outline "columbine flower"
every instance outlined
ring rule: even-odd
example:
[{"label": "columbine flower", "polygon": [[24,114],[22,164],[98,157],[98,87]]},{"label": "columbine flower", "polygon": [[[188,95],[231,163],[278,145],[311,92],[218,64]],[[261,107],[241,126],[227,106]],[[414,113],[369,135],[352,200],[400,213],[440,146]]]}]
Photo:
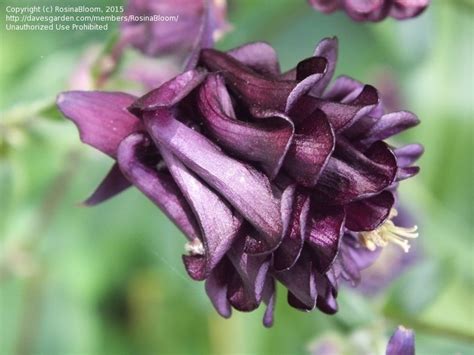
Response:
[{"label": "columbine flower", "polygon": [[[304,310],[319,309],[327,313],[337,312],[338,281],[341,277],[357,283],[361,270],[374,261],[382,244],[393,241],[392,234],[405,238],[391,221],[398,182],[417,173],[419,168],[411,166],[423,151],[418,144],[395,149],[382,141],[418,123],[416,116],[406,111],[385,114],[376,89],[345,76],[338,78],[328,87],[334,72],[337,58],[337,39],[325,39],[318,44],[313,56],[302,61],[292,70],[281,74],[275,51],[265,43],[248,44],[225,53],[210,49],[201,50],[198,66],[178,76],[138,99],[123,93],[89,92],[65,92],[58,97],[58,104],[62,112],[78,125],[82,140],[114,158],[117,162],[100,186],[85,203],[91,205],[101,202],[133,184],[155,203],[181,230],[188,238],[183,259],[187,271],[194,280],[204,280],[207,293],[218,312],[225,317],[230,317],[232,307],[242,311],[252,311],[263,301],[268,305],[264,318],[264,325],[272,325],[276,280],[288,288],[288,301],[293,307]],[[378,249],[372,252],[370,242]]]},{"label": "columbine flower", "polygon": [[386,355],[415,355],[415,335],[413,331],[402,326],[398,326],[397,330],[394,333],[390,339],[386,351]]},{"label": "columbine flower", "polygon": [[350,17],[357,21],[378,21],[382,20],[388,16],[401,20],[415,17],[422,13],[429,4],[431,0],[308,0],[311,5],[317,10],[326,13],[330,13],[336,10],[345,10]]},{"label": "columbine flower", "polygon": [[230,27],[226,20],[226,0],[129,0],[124,16],[161,16],[162,20],[156,21],[128,21],[122,22],[121,33],[124,43],[129,43],[148,56],[154,56],[166,54],[175,54],[181,52],[187,53],[194,47],[201,47],[200,42],[210,43],[224,34]]}]

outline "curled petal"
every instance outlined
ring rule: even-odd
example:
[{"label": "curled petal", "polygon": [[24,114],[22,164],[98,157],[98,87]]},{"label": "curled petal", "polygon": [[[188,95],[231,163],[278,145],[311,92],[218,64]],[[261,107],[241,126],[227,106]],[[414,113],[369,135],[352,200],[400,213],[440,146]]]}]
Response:
[{"label": "curled petal", "polygon": [[154,147],[145,135],[140,133],[134,133],[123,140],[120,144],[117,153],[117,160],[120,168],[125,177],[132,183],[165,213],[186,236],[190,240],[197,238],[200,234],[199,228],[194,216],[193,212],[178,187],[173,180],[169,173],[161,172],[156,169],[156,163],[152,164],[145,159],[150,150],[154,151]]},{"label": "curled petal", "polygon": [[[165,149],[161,149],[160,151],[171,175],[183,194],[194,213],[201,230],[201,240],[203,244],[205,252],[205,270],[201,279],[206,278],[212,270],[222,258],[229,249],[234,240],[241,225],[242,220],[224,200],[207,186],[181,163],[178,159]],[[203,259],[199,256],[190,255],[188,258],[196,257],[200,261]]]},{"label": "curled petal", "polygon": [[316,282],[318,293],[317,304],[317,308],[323,312],[327,314],[335,314],[338,310],[338,305],[336,299],[337,294],[337,290],[333,286],[330,281],[327,275],[322,275],[317,273],[315,276],[316,278]]},{"label": "curled petal", "polygon": [[351,126],[361,118],[370,113],[375,108],[379,101],[377,90],[373,87],[369,85],[365,85],[357,97],[349,102],[344,104],[332,101],[310,97],[306,98],[314,108],[318,108],[326,113],[333,128],[338,133]]},{"label": "curled petal", "polygon": [[114,164],[109,172],[104,179],[90,197],[87,198],[83,203],[84,205],[89,206],[93,206],[103,202],[125,190],[126,189],[131,186],[131,183],[128,181],[120,170],[118,164]]},{"label": "curled petal", "polygon": [[316,183],[321,173],[324,169],[335,147],[335,136],[326,116],[322,111],[316,110],[301,124],[297,127],[296,132],[283,164],[285,171],[300,184],[306,187],[313,187]]},{"label": "curled petal", "polygon": [[229,106],[230,99],[222,79],[219,75],[210,75],[201,88],[199,94],[199,107],[206,127],[213,138],[222,146],[237,156],[243,159],[260,163],[269,177],[273,178],[278,172],[291,142],[293,134],[293,124],[289,119],[278,113],[271,114],[272,117],[254,123],[237,120],[233,115],[232,106]]},{"label": "curled petal", "polygon": [[403,326],[399,326],[395,332],[390,339],[386,351],[386,355],[415,355],[415,336],[413,330],[404,328]]},{"label": "curled petal", "polygon": [[389,113],[384,115],[379,119],[376,122],[364,135],[363,144],[368,145],[374,142],[379,140],[383,140],[399,133],[420,123],[416,115],[410,112],[404,111],[399,112]]},{"label": "curled petal", "polygon": [[282,224],[279,209],[279,203],[273,195],[268,179],[262,174],[253,168],[227,156],[215,145],[199,133],[175,119],[170,110],[160,109],[144,115],[144,123],[155,143],[161,148],[167,149],[185,165],[222,196],[263,235],[271,250],[277,247],[281,240]]},{"label": "curled petal", "polygon": [[249,295],[250,294],[258,303],[261,301],[263,293],[268,270],[270,265],[270,256],[255,256],[245,253],[245,242],[249,228],[243,227],[240,235],[240,239],[238,239],[228,253],[228,257],[239,275],[243,285]]},{"label": "curled petal", "polygon": [[321,200],[327,203],[338,204],[345,204],[355,200],[371,196],[379,193],[389,186],[394,182],[398,168],[395,157],[388,145],[381,141],[374,143],[369,149],[362,153],[339,138],[334,155],[329,160],[325,170],[321,175],[315,188],[313,195],[316,200]]},{"label": "curled petal", "polygon": [[308,195],[297,189],[296,185],[290,185],[285,190],[282,195],[281,209],[284,228],[282,242],[278,248],[274,253],[273,258],[273,267],[277,272],[291,268],[296,262],[303,248],[305,235],[306,221],[309,210],[309,199]]},{"label": "curled petal", "polygon": [[420,170],[421,169],[417,166],[413,166],[411,167],[399,168],[397,174],[397,181],[399,181],[407,179],[412,177],[418,174]]},{"label": "curled petal", "polygon": [[206,292],[212,303],[215,308],[220,315],[225,318],[229,318],[232,312],[230,303],[227,298],[228,281],[230,273],[232,272],[232,268],[229,263],[227,259],[223,259],[213,270],[205,282],[205,288]]},{"label": "curled petal", "polygon": [[264,326],[268,328],[272,326],[274,321],[274,311],[276,300],[276,293],[275,280],[273,277],[269,276],[267,279],[263,300],[267,306],[264,314],[263,321]]},{"label": "curled petal", "polygon": [[429,4],[431,0],[395,0],[392,7],[390,11],[390,16],[391,16],[397,19],[405,19],[415,17],[421,14],[426,8]]},{"label": "curled petal", "polygon": [[157,108],[173,106],[185,97],[200,84],[202,83],[208,73],[202,68],[195,69],[187,71],[179,75],[146,94],[135,101],[129,107],[129,111],[138,116],[139,116],[145,111],[151,111]]},{"label": "curled petal", "polygon": [[351,100],[355,97],[359,95],[363,88],[364,84],[348,76],[343,75],[338,77],[324,94],[323,98],[343,103],[346,103]]},{"label": "curled petal", "polygon": [[423,154],[424,150],[423,146],[419,144],[409,144],[402,147],[395,149],[394,152],[397,158],[397,163],[399,167],[403,168],[408,167],[418,160],[421,155]]},{"label": "curled petal", "polygon": [[307,243],[311,246],[315,255],[314,264],[319,273],[324,273],[329,269],[337,255],[343,231],[345,216],[344,207],[336,206],[331,207],[318,205],[314,200],[311,203],[311,207],[306,227],[306,234],[305,238]]},{"label": "curled petal", "polygon": [[[324,73],[327,74],[327,70],[328,62],[326,58],[320,57],[311,57],[299,62],[296,68],[296,80],[301,81],[310,76],[314,74],[320,74]],[[314,90],[316,86],[320,83],[322,79],[311,88]]]},{"label": "curled petal", "polygon": [[227,297],[231,305],[236,309],[243,312],[249,312],[257,309],[259,305],[259,301],[255,299],[252,291],[247,289],[243,281],[238,273],[234,273],[230,278],[230,280],[227,293]]},{"label": "curled petal", "polygon": [[268,75],[278,76],[280,73],[280,68],[278,58],[275,50],[268,43],[262,42],[252,42],[233,49],[226,53],[258,73]]},{"label": "curled petal", "polygon": [[71,91],[61,93],[57,99],[57,104],[60,110],[68,119],[72,120],[79,129],[81,140],[85,143],[90,145],[104,153],[114,158],[116,157],[118,145],[124,138],[133,132],[141,129],[141,125],[137,118],[127,111],[127,107],[135,100],[134,96],[123,93],[116,92],[82,91]]},{"label": "curled petal", "polygon": [[296,85],[296,83],[289,81],[283,81],[266,77],[254,71],[231,56],[213,49],[206,49],[201,51],[201,55],[200,60],[205,67],[212,71],[219,71],[225,79],[226,83],[248,107],[256,106],[283,111],[285,107],[287,97]]},{"label": "curled petal", "polygon": [[394,194],[388,191],[383,191],[382,193],[362,200],[356,201],[346,205],[346,222],[345,224],[348,229],[352,231],[370,231],[375,229],[385,221],[389,215],[390,212],[395,202]]},{"label": "curled petal", "polygon": [[311,94],[318,97],[322,94],[331,80],[334,74],[336,66],[338,54],[338,41],[336,37],[331,38],[326,38],[320,41],[316,48],[314,52],[314,57],[322,57],[326,59],[327,63],[327,69],[324,75],[312,89]]},{"label": "curled petal", "polygon": [[296,308],[308,311],[313,309],[316,305],[317,292],[312,261],[308,253],[304,249],[298,260],[293,267],[288,270],[274,273],[274,276],[289,290],[288,299],[289,303]]}]

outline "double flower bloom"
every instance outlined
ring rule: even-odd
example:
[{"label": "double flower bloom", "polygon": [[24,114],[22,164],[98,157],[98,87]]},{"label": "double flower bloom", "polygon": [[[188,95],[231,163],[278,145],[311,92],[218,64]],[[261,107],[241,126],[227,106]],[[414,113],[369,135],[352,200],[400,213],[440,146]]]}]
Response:
[{"label": "double flower bloom", "polygon": [[390,220],[396,203],[396,191],[399,182],[416,174],[419,169],[411,164],[422,154],[422,146],[414,144],[395,149],[382,141],[418,123],[416,116],[406,111],[385,114],[376,89],[345,76],[339,77],[330,85],[337,59],[337,39],[324,39],[317,46],[313,56],[302,61],[292,70],[281,74],[275,51],[266,43],[251,43],[225,53],[212,49],[201,49],[197,65],[138,99],[125,93],[72,91],[61,94],[58,99],[60,110],[78,126],[83,141],[115,159],[116,164],[86,203],[96,204],[133,185],[154,202],[180,229],[188,239],[183,260],[189,275],[196,280],[205,280],[207,293],[218,312],[225,317],[230,317],[232,307],[242,311],[254,311],[263,301],[267,306],[263,323],[268,326],[272,325],[276,280],[288,288],[288,301],[291,306],[304,310],[318,309],[329,314],[337,312],[338,283],[342,278],[356,284],[360,277],[360,271],[374,261],[383,243],[415,236],[409,231],[397,229]]}]

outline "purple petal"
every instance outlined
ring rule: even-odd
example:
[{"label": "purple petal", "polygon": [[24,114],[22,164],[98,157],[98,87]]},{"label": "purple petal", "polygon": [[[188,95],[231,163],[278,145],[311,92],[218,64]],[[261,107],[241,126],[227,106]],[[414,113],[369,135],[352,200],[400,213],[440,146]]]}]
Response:
[{"label": "purple petal", "polygon": [[420,169],[418,166],[411,166],[413,167],[409,167],[399,168],[397,172],[397,181],[399,181],[407,179],[416,175],[419,173]]},{"label": "purple petal", "polygon": [[[299,62],[296,68],[296,80],[301,81],[312,75],[317,74],[327,73],[328,62],[326,58],[320,57],[310,57],[306,59]],[[319,85],[322,79],[312,87],[313,91],[316,87],[316,85]]]},{"label": "purple petal", "polygon": [[228,257],[239,275],[243,285],[247,292],[247,294],[251,294],[254,299],[258,302],[261,301],[268,270],[270,265],[270,256],[255,256],[245,253],[245,242],[247,235],[248,228],[243,227],[240,236],[228,253]]},{"label": "purple petal", "polygon": [[306,221],[309,210],[309,197],[297,189],[295,185],[290,185],[283,193],[281,199],[281,205],[283,224],[284,225],[282,242],[273,255],[273,267],[277,272],[291,268],[296,262],[303,248],[305,235]]},{"label": "purple petal", "polygon": [[403,326],[399,326],[395,332],[391,337],[387,346],[386,355],[415,355],[415,335],[413,330],[404,328]]},{"label": "purple petal", "polygon": [[399,133],[407,129],[417,125],[419,122],[417,116],[412,113],[405,111],[401,111],[383,115],[364,135],[366,137],[363,140],[362,144],[367,145],[379,140],[383,140]]},{"label": "purple petal", "polygon": [[178,187],[173,180],[169,173],[159,171],[155,168],[156,162],[147,162],[146,157],[150,154],[150,150],[154,151],[152,144],[144,134],[138,133],[134,133],[126,138],[120,143],[117,154],[117,160],[120,168],[125,177],[131,182],[165,213],[186,236],[190,240],[198,238],[200,234],[198,225],[192,211]]},{"label": "purple petal", "polygon": [[199,91],[199,105],[206,127],[213,138],[221,145],[237,156],[246,160],[260,163],[269,177],[273,178],[278,172],[290,145],[293,134],[293,124],[288,118],[275,116],[253,123],[236,120],[233,114],[229,96],[222,79],[219,75],[210,75]]},{"label": "purple petal", "polygon": [[266,303],[267,307],[264,314],[263,321],[264,326],[268,328],[272,326],[274,322],[274,312],[276,300],[276,294],[275,279],[269,276],[267,279],[265,291],[263,298],[264,302]]},{"label": "purple petal", "polygon": [[332,285],[327,275],[323,275],[316,273],[316,282],[318,293],[317,304],[317,308],[323,312],[330,315],[335,314],[338,310],[338,305],[336,299],[337,292]]},{"label": "purple petal", "polygon": [[243,312],[249,312],[254,310],[258,308],[260,302],[257,300],[255,298],[252,291],[247,289],[243,281],[240,277],[238,273],[234,273],[230,278],[230,282],[228,288],[227,297],[231,305],[236,309]]},{"label": "purple petal", "polygon": [[345,204],[361,198],[368,197],[379,193],[393,183],[398,169],[396,165],[396,158],[388,145],[381,141],[373,144],[369,149],[362,153],[343,140],[339,138],[333,158],[331,157],[316,186],[313,195],[315,199],[334,204]]},{"label": "purple petal", "polygon": [[313,266],[310,256],[304,250],[296,263],[291,269],[279,272],[275,272],[274,275],[289,291],[288,300],[293,307],[303,310],[313,310],[316,304],[317,293],[315,280]]},{"label": "purple petal", "polygon": [[370,231],[375,229],[383,223],[387,218],[394,204],[395,200],[394,195],[388,191],[383,191],[383,192],[375,196],[365,199],[350,203],[351,204],[346,205],[346,222],[345,224],[348,229],[352,231]]},{"label": "purple petal", "polygon": [[268,43],[262,42],[252,42],[233,49],[227,52],[228,54],[253,70],[264,75],[278,76],[280,73],[280,68],[277,55],[273,47],[271,47]]},{"label": "purple petal", "polygon": [[342,75],[338,77],[333,83],[323,96],[323,98],[338,102],[345,103],[349,101],[354,97],[358,96],[362,90],[364,86],[364,84],[350,77]]},{"label": "purple petal", "polygon": [[397,162],[398,166],[403,168],[408,167],[418,160],[421,155],[423,154],[424,150],[423,146],[419,144],[409,144],[402,147],[395,149],[394,152],[397,158]]},{"label": "purple petal", "polygon": [[390,11],[390,16],[391,16],[397,19],[405,19],[415,17],[421,14],[426,8],[429,4],[431,0],[395,0]]},{"label": "purple petal", "polygon": [[114,164],[113,166],[106,176],[91,196],[86,199],[83,204],[87,206],[93,206],[99,204],[120,193],[132,185],[125,177],[120,170],[118,164]]},{"label": "purple petal", "polygon": [[151,111],[157,108],[173,106],[185,97],[200,84],[201,84],[208,73],[204,70],[200,68],[199,69],[191,70],[185,72],[177,76],[136,100],[129,108],[130,112],[138,116],[144,111]]},{"label": "purple petal", "polygon": [[305,104],[324,111],[328,117],[331,124],[335,131],[338,133],[351,126],[361,118],[370,113],[375,108],[379,101],[377,90],[369,85],[365,85],[362,90],[356,98],[347,103],[342,103],[311,97],[306,97],[305,100],[309,102]]},{"label": "purple petal", "polygon": [[[233,210],[221,197],[211,190],[198,178],[183,165],[178,159],[165,149],[161,149],[160,152],[174,180],[178,186],[192,209],[199,224],[201,232],[201,238],[205,251],[205,271],[201,279],[206,278],[212,270],[222,258],[228,250],[236,237],[242,222],[240,216],[237,216]],[[198,261],[203,259],[197,256]]]},{"label": "purple petal", "polygon": [[336,37],[331,38],[326,38],[320,41],[316,48],[314,52],[314,57],[324,57],[327,61],[327,69],[323,77],[311,90],[311,94],[317,97],[321,96],[321,95],[331,80],[334,74],[337,61],[338,53],[338,41]]},{"label": "purple petal", "polygon": [[128,112],[127,107],[136,99],[131,95],[117,92],[81,91],[70,91],[61,93],[57,99],[57,104],[60,110],[66,117],[74,122],[79,129],[81,140],[108,155],[112,157],[116,156],[117,148],[120,142],[131,133],[141,129],[141,125],[137,118]]},{"label": "purple petal", "polygon": [[231,306],[227,298],[227,294],[229,275],[232,271],[232,268],[227,260],[228,259],[223,259],[213,270],[205,282],[205,289],[207,294],[216,310],[223,317],[228,319],[231,315]]},{"label": "purple petal", "polygon": [[206,49],[201,51],[201,62],[208,70],[221,72],[226,82],[239,98],[243,100],[248,107],[256,106],[283,111],[285,107],[287,97],[296,85],[296,83],[289,81],[283,81],[270,78],[261,75],[251,69],[231,56],[213,49]]},{"label": "purple petal", "polygon": [[253,168],[227,156],[215,145],[199,133],[175,119],[170,111],[166,109],[160,109],[144,115],[144,123],[156,144],[161,148],[167,149],[181,161],[184,165],[195,173],[220,194],[265,237],[271,251],[281,242],[282,221],[281,223],[279,202],[274,197],[268,179],[262,174]]},{"label": "purple petal", "polygon": [[319,272],[324,273],[330,268],[339,250],[339,246],[343,231],[345,216],[344,208],[340,206],[322,206],[312,200],[306,227],[306,241],[315,253],[314,263],[316,268]]},{"label": "purple petal", "polygon": [[316,183],[321,173],[324,169],[335,147],[335,136],[326,116],[322,111],[317,110],[312,114],[301,124],[297,128],[294,137],[283,164],[285,171],[300,184],[306,187],[313,187]]}]

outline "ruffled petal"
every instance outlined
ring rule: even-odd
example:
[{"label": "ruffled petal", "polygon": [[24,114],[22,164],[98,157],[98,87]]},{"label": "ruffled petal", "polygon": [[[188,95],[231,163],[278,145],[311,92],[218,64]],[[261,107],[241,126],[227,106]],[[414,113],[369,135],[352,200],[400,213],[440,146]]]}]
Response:
[{"label": "ruffled petal", "polygon": [[324,75],[312,89],[311,94],[317,97],[321,96],[323,92],[332,79],[335,71],[337,61],[338,53],[338,41],[336,37],[331,38],[325,38],[319,42],[314,52],[314,57],[322,57],[326,59],[327,63],[327,69]]},{"label": "ruffled petal", "polygon": [[346,103],[355,97],[359,95],[365,85],[361,82],[356,80],[348,76],[343,75],[336,78],[336,79],[325,93],[324,92],[323,98],[343,103]]},{"label": "ruffled petal", "polygon": [[283,164],[285,171],[300,184],[306,187],[313,187],[316,183],[321,173],[324,169],[335,147],[335,136],[326,116],[322,111],[317,110],[305,120],[305,121],[296,128],[296,132]]},{"label": "ruffled petal", "polygon": [[201,51],[201,55],[200,59],[202,64],[211,71],[217,71],[221,73],[225,79],[226,83],[245,104],[249,107],[256,106],[283,111],[285,107],[287,97],[296,85],[296,83],[289,81],[283,81],[266,77],[254,71],[228,54],[212,49],[206,49]]},{"label": "ruffled petal", "polygon": [[114,164],[113,166],[106,176],[91,196],[86,199],[83,204],[87,206],[93,206],[101,203],[120,193],[132,185],[129,181],[128,181],[120,170],[118,164]]},{"label": "ruffled petal", "polygon": [[246,290],[247,294],[251,294],[258,304],[261,301],[264,289],[266,279],[270,264],[270,256],[255,256],[245,253],[245,242],[249,228],[243,226],[240,236],[228,253],[228,257],[239,275],[243,285]]},{"label": "ruffled petal", "polygon": [[306,227],[306,234],[305,238],[307,243],[312,249],[315,255],[314,264],[319,273],[324,273],[329,269],[337,255],[341,238],[343,233],[345,215],[344,208],[340,206],[331,206],[320,205],[313,200],[311,206]]},{"label": "ruffled petal", "polygon": [[424,150],[423,146],[419,144],[409,144],[402,147],[394,149],[394,152],[397,158],[397,163],[399,167],[403,168],[408,167],[418,160],[421,155],[423,154]]},{"label": "ruffled petal", "polygon": [[314,191],[313,196],[317,200],[332,204],[345,204],[363,198],[378,194],[394,182],[398,168],[395,156],[388,146],[388,145],[381,141],[375,143],[367,150],[363,153],[357,150],[342,139],[339,139],[334,153],[320,177]]},{"label": "ruffled petal", "polygon": [[61,93],[57,99],[57,104],[61,112],[69,119],[73,121],[79,130],[81,140],[113,158],[116,157],[117,148],[121,140],[133,132],[142,129],[139,120],[127,111],[127,107],[135,100],[134,96],[123,93],[115,92],[83,91],[70,91]]},{"label": "ruffled petal", "polygon": [[386,355],[415,355],[415,335],[413,330],[404,328],[403,326],[399,326],[395,332],[391,337],[387,346]]},{"label": "ruffled petal", "polygon": [[225,318],[229,318],[232,312],[230,303],[227,298],[227,293],[229,276],[232,271],[232,268],[229,263],[227,259],[223,259],[213,270],[205,282],[205,288],[206,292],[212,303],[215,308],[220,315]]},{"label": "ruffled petal", "polygon": [[167,149],[174,155],[186,166],[220,194],[247,220],[263,235],[270,250],[276,248],[281,240],[282,222],[281,222],[279,202],[273,195],[268,179],[262,174],[253,168],[227,156],[215,145],[202,135],[174,118],[170,110],[163,109],[144,114],[144,124],[156,144],[161,148]]},{"label": "ruffled petal", "polygon": [[144,134],[138,133],[134,133],[123,140],[120,144],[117,153],[117,160],[120,168],[125,177],[163,211],[167,216],[186,236],[190,240],[198,238],[200,234],[199,228],[192,211],[183,195],[169,173],[156,170],[156,162],[147,162],[147,156],[154,148],[149,140]]},{"label": "ruffled petal", "polygon": [[370,231],[375,229],[383,223],[387,218],[395,202],[394,194],[388,191],[384,191],[377,195],[361,200],[346,205],[346,222],[345,224],[348,229],[352,231]]},{"label": "ruffled petal", "polygon": [[312,261],[308,253],[303,249],[299,259],[291,269],[279,272],[275,272],[274,275],[289,291],[288,300],[291,305],[296,308],[307,311],[314,309],[316,305],[317,292]]},{"label": "ruffled petal", "polygon": [[374,142],[379,140],[383,140],[399,133],[420,123],[416,115],[410,112],[404,111],[399,112],[389,113],[384,115],[379,119],[375,123],[367,132],[365,132],[361,143],[365,145],[369,145]]},{"label": "ruffled petal", "polygon": [[173,106],[185,97],[200,84],[204,81],[207,73],[203,68],[196,69],[187,71],[177,76],[133,102],[133,104],[129,105],[129,111],[139,117],[145,111],[151,111],[157,108]]},{"label": "ruffled petal", "polygon": [[341,132],[345,129],[351,126],[361,118],[370,113],[375,108],[379,101],[377,90],[373,87],[366,84],[356,98],[346,103],[342,103],[311,97],[305,98],[307,106],[311,105],[313,109],[318,108],[323,111],[327,115],[332,126],[337,133]]},{"label": "ruffled petal", "polygon": [[268,43],[262,42],[252,42],[233,49],[226,53],[258,73],[273,76],[278,76],[280,73],[280,68],[278,58],[275,50]]},{"label": "ruffled petal", "polygon": [[390,16],[400,20],[415,17],[421,14],[426,8],[429,4],[431,0],[394,0],[392,7],[390,11]]},{"label": "ruffled petal", "polygon": [[309,199],[308,195],[299,190],[295,185],[290,185],[284,191],[281,198],[281,205],[283,224],[284,225],[282,242],[278,248],[273,254],[273,270],[280,271],[291,268],[296,262],[303,248],[306,229],[306,222],[309,210]]},{"label": "ruffled petal", "polygon": [[338,310],[338,305],[336,299],[337,294],[337,290],[333,286],[330,281],[327,275],[323,275],[316,273],[316,283],[318,292],[317,303],[316,305],[318,309],[325,313],[330,315],[335,314]]},{"label": "ruffled petal", "polygon": [[271,179],[277,174],[291,143],[294,128],[292,122],[281,114],[274,113],[266,119],[255,122],[245,122],[236,119],[229,104],[230,98],[220,75],[210,75],[199,91],[199,106],[205,126],[210,135],[222,146],[240,158],[260,163],[263,169]]},{"label": "ruffled petal", "polygon": [[[229,249],[236,237],[242,222],[241,217],[235,214],[231,206],[207,186],[181,163],[178,159],[165,149],[160,149],[161,154],[171,175],[183,194],[194,213],[201,230],[201,239],[205,252],[205,270],[200,279],[205,279]],[[203,260],[200,256],[190,255],[189,258],[196,257],[199,261]]]},{"label": "ruffled petal", "polygon": [[227,297],[231,305],[236,309],[243,312],[249,312],[257,309],[259,305],[259,301],[255,299],[252,291],[246,288],[243,281],[238,273],[234,273],[234,274],[230,276],[230,280],[228,288]]}]

